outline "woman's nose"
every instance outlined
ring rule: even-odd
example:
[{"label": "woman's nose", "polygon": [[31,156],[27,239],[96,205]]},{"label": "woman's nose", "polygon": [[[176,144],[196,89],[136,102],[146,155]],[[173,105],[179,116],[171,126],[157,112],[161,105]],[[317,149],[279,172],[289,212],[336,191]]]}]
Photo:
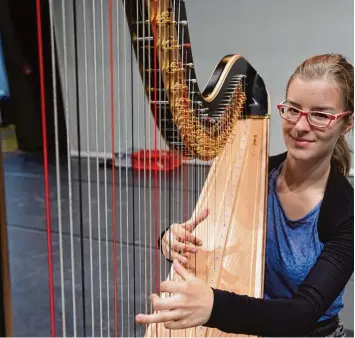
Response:
[{"label": "woman's nose", "polygon": [[306,116],[301,116],[299,120],[297,122],[295,126],[296,129],[300,131],[307,131],[311,130],[311,127],[308,121]]}]

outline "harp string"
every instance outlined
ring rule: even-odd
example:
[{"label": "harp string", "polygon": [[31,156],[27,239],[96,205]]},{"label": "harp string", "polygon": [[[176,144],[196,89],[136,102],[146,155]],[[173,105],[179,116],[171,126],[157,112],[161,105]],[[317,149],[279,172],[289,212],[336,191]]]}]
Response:
[{"label": "harp string", "polygon": [[[170,212],[171,204],[171,196],[170,181],[173,175],[172,175],[165,171],[164,180],[164,192],[165,196],[164,200],[165,214],[161,220],[161,226],[160,233],[168,227],[171,223],[171,216]],[[167,262],[164,256],[160,255],[163,267],[162,271],[163,271],[161,280],[166,279],[168,267],[167,266]],[[163,117],[164,118],[163,123],[164,127],[163,128],[167,134],[167,119],[169,108],[168,104],[163,107],[165,107]],[[162,44],[160,44],[162,51],[160,52],[164,55],[164,59],[167,60],[168,64],[170,63],[170,53],[168,53],[162,48]],[[169,103],[169,93],[167,89],[161,91],[164,96],[162,100]],[[174,154],[168,146],[166,154],[170,160],[170,156]],[[166,88],[170,88],[171,79],[169,76],[165,85]],[[170,29],[170,27],[167,28],[161,25],[160,25],[163,35],[165,31]],[[166,134],[164,141],[167,137]],[[169,185],[167,184],[169,179]]]},{"label": "harp string", "polygon": [[[181,152],[180,156],[180,160],[182,164],[180,171],[179,179],[178,177],[179,186],[176,187],[176,200],[179,201],[180,199],[180,208],[176,208],[177,213],[176,218],[177,219],[179,223],[181,223],[185,221],[184,217],[183,208],[184,203],[183,202],[183,182],[184,160],[184,156],[182,152]],[[183,61],[183,48],[181,51],[181,55],[179,55],[179,49],[175,53],[174,48],[169,55],[173,56],[171,61],[170,59],[170,64],[175,61],[177,62],[180,60],[182,65]],[[181,22],[180,15],[180,3],[179,1],[178,12],[178,20],[177,25],[178,29],[177,36],[177,44],[181,43],[180,42],[180,20]],[[186,77],[182,79],[182,81],[186,81]],[[169,334],[171,335],[171,330],[169,330]],[[184,255],[184,253],[181,254]]]},{"label": "harp string", "polygon": [[[147,181],[146,160],[144,160],[144,180],[143,178],[144,186],[144,276],[145,276],[144,280],[145,290],[144,294],[146,299],[147,299],[149,287],[148,284],[148,275],[147,271],[148,267],[148,237],[146,229],[149,229],[147,222],[147,214],[148,210],[147,207],[148,203],[147,198]],[[147,88],[146,83],[146,54],[146,27],[145,23],[146,17],[146,8],[142,2],[142,11],[143,43],[143,87],[142,100],[144,103],[145,97],[144,89]],[[143,104],[144,136],[144,159],[146,159],[147,139],[147,131],[146,106],[147,105]],[[148,303],[146,300],[145,305],[145,313],[149,312],[148,311]]]},{"label": "harp string", "polygon": [[[187,210],[188,204],[188,171],[187,173],[188,168],[187,167],[188,165],[184,160],[183,165],[182,194],[182,201],[183,212],[182,214],[184,218],[185,223],[188,219],[188,208]],[[185,80],[187,77],[187,51],[186,49],[185,68]],[[187,109],[189,109],[188,100],[190,96],[188,92],[186,92],[186,96],[185,100],[187,101],[186,104]],[[184,67],[184,61],[183,46],[182,48],[182,55],[181,62],[183,69]],[[182,42],[181,40],[182,45],[184,45],[184,31],[183,29],[182,36]],[[185,251],[186,249],[187,243],[185,240]],[[186,237],[186,229],[185,227],[185,239]]]},{"label": "harp string", "polygon": [[[121,141],[121,123],[120,125],[118,135],[118,157],[119,163],[118,172],[119,206],[119,230],[120,264],[119,271],[120,269],[120,274],[119,281],[120,279],[119,291],[118,296],[120,300],[120,307],[121,311],[119,316],[121,316],[121,327],[122,337],[124,334],[124,304],[123,281],[123,232],[122,201],[122,170],[120,162],[122,149],[123,149]],[[121,85],[120,62],[120,56],[121,52],[120,47],[121,40],[120,33],[120,29],[119,25],[120,19],[119,3],[116,1],[116,41],[117,49],[116,53],[117,71],[117,107],[118,111],[117,115],[119,121],[122,121],[122,118],[125,118],[122,112],[121,106],[123,101],[123,108],[125,108],[126,102],[126,98],[123,99],[125,100],[121,100],[121,91],[120,89]],[[126,78],[124,73],[123,86],[124,86],[123,91],[125,95],[126,92]],[[124,55],[123,59],[125,60],[125,56],[126,52],[125,45],[122,49]],[[115,142],[116,137],[115,139],[111,142]],[[114,203],[116,204],[116,200]]]},{"label": "harp string", "polygon": [[[75,272],[74,247],[73,224],[73,208],[72,185],[72,179],[71,160],[70,156],[71,150],[71,134],[68,129],[68,132],[66,133],[67,151],[67,156],[68,188],[69,210],[69,219],[70,247],[71,271],[72,304],[73,322],[73,333],[75,337],[77,333],[76,303],[76,296],[75,291],[76,279]],[[66,121],[69,121],[69,108],[68,65],[67,47],[66,14],[66,7],[65,5],[66,1],[62,0],[61,6],[62,16],[63,55],[64,67],[64,72],[63,76],[64,84],[64,105],[65,109]],[[63,323],[63,328],[65,328],[65,320]],[[63,312],[65,314],[65,306]],[[63,332],[64,337],[66,332]]]},{"label": "harp string", "polygon": [[[157,144],[157,127],[158,115],[157,94],[158,86],[157,82],[158,78],[157,75],[158,61],[157,63],[158,51],[157,41],[158,40],[154,39],[154,54],[153,58],[154,66],[154,114],[155,125],[154,130],[154,152],[156,155],[158,151]],[[159,227],[158,223],[159,212],[158,203],[159,195],[158,184],[159,186],[158,177],[158,173],[156,169],[154,172],[154,231],[154,243],[158,238],[158,233]],[[159,285],[159,253],[157,248],[155,251],[155,293],[158,293]],[[153,18],[153,32],[154,36],[157,36],[157,13],[158,7],[157,1],[154,1]],[[152,240],[151,247],[154,247]]]},{"label": "harp string", "polygon": [[[82,181],[83,183],[82,174],[83,171],[82,166],[82,160],[81,123],[80,110],[81,112],[80,103],[80,92],[79,88],[80,84],[79,77],[79,55],[78,40],[77,17],[77,1],[73,0],[72,5],[73,12],[74,44],[75,70],[75,84],[76,106],[76,120],[77,128],[76,132],[78,148],[78,164],[79,206],[80,234],[80,249],[81,271],[82,295],[82,300],[83,336],[86,336],[86,315],[86,285],[85,276],[84,233],[83,210],[83,194]],[[74,256],[74,236],[72,231],[71,235],[72,247]],[[73,292],[74,294],[75,290],[74,288]],[[69,164],[70,162],[70,157],[69,158]],[[69,152],[68,156],[70,156]]]},{"label": "harp string", "polygon": [[[139,258],[138,262],[139,262],[138,276],[140,277],[142,272],[142,263],[141,265],[142,258],[142,254],[141,250],[142,246],[141,229],[141,194],[139,191],[138,196],[138,238],[139,252],[138,256]],[[137,11],[135,21],[136,19],[136,24],[137,38],[136,42],[137,58],[137,63],[140,64],[140,58],[139,41],[140,37],[139,24],[139,15],[140,11],[139,0],[136,0],[136,5]],[[140,80],[139,76],[139,72],[137,72],[137,89],[136,87],[137,95],[137,114],[138,118],[142,114],[140,110],[141,108],[141,99],[139,83]],[[141,188],[140,168],[138,166],[138,187]],[[140,126],[139,119],[137,119],[138,123],[137,124],[137,136],[140,137]],[[139,291],[142,292],[142,278],[139,278]],[[139,304],[139,310],[141,314],[143,310],[141,300]],[[137,143],[139,144],[139,139]],[[132,123],[133,125],[133,120]]]},{"label": "harp string", "polygon": [[[106,260],[106,287],[107,309],[107,323],[110,324],[110,316],[109,277],[109,254],[108,256],[109,249],[108,240],[109,236],[108,231],[108,206],[107,175],[107,164],[106,160],[103,161],[104,171],[104,198],[105,220],[105,238]],[[106,90],[105,82],[106,80],[105,56],[104,33],[104,21],[103,0],[100,1],[101,31],[101,52],[102,74],[102,112],[106,112],[105,98]],[[103,136],[104,134],[103,150],[106,158],[106,115],[105,113],[102,114]],[[110,329],[110,325],[107,326],[108,332],[108,337],[111,334]],[[101,279],[101,272],[100,277]]]},{"label": "harp string", "polygon": [[[161,222],[162,218],[162,212],[164,212],[164,206],[162,200],[162,173],[163,172],[159,171],[159,206],[161,206],[159,209],[158,225],[158,229],[157,233],[158,237],[161,232],[161,228],[162,226]],[[163,72],[159,71],[159,80],[158,78],[159,87],[155,89],[158,91],[159,97],[159,102],[163,102],[162,93],[163,88],[162,83],[162,73]],[[162,130],[161,125],[162,125],[161,120],[163,115],[161,111],[165,110],[166,105],[159,104],[159,109],[159,130]],[[158,263],[157,267],[159,270],[158,280],[160,285],[163,277],[162,274],[161,258]],[[159,138],[159,150],[162,150],[161,138]],[[159,25],[159,36],[161,36],[162,27],[163,26]],[[156,251],[159,258],[160,257],[159,249],[157,245]],[[161,151],[159,151],[159,163],[161,163]],[[159,53],[163,52],[162,51],[161,44],[159,44]],[[159,14],[161,11],[161,4],[159,1]],[[161,66],[158,68],[161,69]]]},{"label": "harp string", "polygon": [[38,41],[38,50],[39,64],[40,82],[41,104],[42,129],[43,147],[44,173],[45,199],[46,221],[47,238],[48,258],[49,289],[50,307],[51,333],[54,337],[56,333],[55,320],[54,290],[53,271],[52,241],[51,213],[50,204],[49,183],[48,160],[47,133],[46,122],[45,82],[44,81],[44,69],[43,46],[42,29],[41,6],[41,0],[36,0],[37,35]]},{"label": "harp string", "polygon": [[[146,230],[150,228],[147,224],[148,201],[147,196],[147,181],[146,160],[147,138],[147,130],[146,105],[144,104],[145,100],[145,92],[144,92],[147,87],[146,82],[147,77],[146,68],[146,27],[145,23],[146,17],[146,8],[143,2],[141,10],[142,12],[142,17],[143,43],[142,51],[143,57],[143,88],[142,97],[143,105],[144,137],[144,168],[143,172],[144,178],[143,177],[144,195],[144,257],[144,295],[146,300],[148,297],[148,292],[149,288],[148,283],[148,272],[147,274],[148,266],[148,260],[150,256],[148,258],[148,242],[149,238]],[[143,302],[145,307],[144,310],[146,314],[148,311],[148,303],[147,301]],[[149,86],[148,90],[149,92],[150,88]],[[149,67],[150,62],[147,66]]]},{"label": "harp string", "polygon": [[[127,281],[127,318],[128,336],[130,336],[130,303],[129,299],[130,291],[130,282],[129,245],[129,233],[128,229],[129,225],[129,217],[128,206],[129,202],[128,187],[128,130],[128,111],[129,113],[128,104],[128,85],[127,68],[128,70],[127,57],[128,49],[126,41],[126,29],[127,23],[125,19],[124,13],[126,12],[126,0],[124,0],[123,5],[123,18],[122,22],[124,23],[123,31],[124,53],[124,63],[125,67],[124,76],[124,113],[122,113],[125,123],[125,146],[124,146],[126,157],[125,177],[126,185],[125,183],[126,207],[126,236],[125,236],[127,243],[126,247]],[[124,303],[124,298],[123,285],[122,288],[122,307]],[[123,254],[121,257],[121,263],[123,260]],[[121,191],[122,184],[120,184],[119,186]],[[119,4],[117,1],[117,8],[119,8]],[[123,227],[123,222],[121,226]],[[132,111],[133,113],[133,106]],[[133,93],[130,94],[133,95]],[[123,331],[123,325],[122,328]]]},{"label": "harp string", "polygon": [[[117,278],[117,248],[116,244],[117,234],[117,221],[116,198],[116,187],[115,154],[115,127],[114,129],[115,121],[115,107],[114,84],[115,86],[114,77],[114,61],[113,38],[113,0],[109,0],[109,38],[110,60],[110,101],[111,121],[110,119],[111,127],[111,156],[112,160],[111,164],[112,180],[112,211],[113,245],[113,257],[114,297],[114,333],[117,338],[118,334],[118,301]],[[119,91],[119,85],[118,88]]]},{"label": "harp string", "polygon": [[55,63],[55,52],[54,33],[53,10],[53,4],[52,0],[49,0],[49,8],[50,30],[51,59],[51,63],[53,94],[53,110],[54,114],[55,150],[55,161],[56,177],[57,199],[58,226],[59,236],[59,248],[60,270],[60,280],[62,315],[62,335],[66,337],[66,313],[65,298],[64,285],[63,248],[62,208],[61,203],[62,203],[61,190],[61,182],[59,158],[59,149],[58,126],[57,94],[56,80]]},{"label": "harp string", "polygon": [[[148,302],[148,297],[152,292],[152,286],[154,281],[152,281],[152,250],[151,246],[152,238],[152,213],[151,192],[152,172],[147,170],[147,164],[145,160],[145,179],[148,195],[146,199],[146,210],[145,219],[147,220],[146,227],[149,231],[145,233],[147,237],[146,244],[146,249],[147,255],[145,263],[146,267],[145,273],[146,275],[146,311],[152,312],[152,304]],[[151,34],[151,27],[148,23],[147,27],[144,23],[143,27],[148,29],[143,32],[148,33],[144,37],[144,42],[147,42],[147,45],[144,45],[144,54],[148,54],[148,58],[144,57],[145,63],[144,72],[145,80],[145,88],[148,88],[148,92],[150,93],[152,89],[151,84],[151,71],[145,72],[146,68],[150,69],[152,68],[151,59],[151,42],[150,38]],[[151,113],[150,109],[151,105],[152,95],[149,95],[148,110],[144,110],[145,121],[147,128],[145,133],[146,137],[145,154],[149,158],[148,167],[152,164],[148,155],[151,147],[151,128],[148,124],[150,120],[147,114]],[[147,8],[142,1],[143,11],[143,20],[150,20],[150,7]]]},{"label": "harp string", "polygon": [[[168,226],[175,221],[175,206],[174,199],[175,179],[176,173],[173,172],[172,176],[171,174],[171,179],[169,179],[169,202],[168,206],[169,210],[169,224],[164,226],[166,227]],[[165,277],[166,275],[167,277],[170,266],[163,256],[162,260],[163,258],[165,265]],[[175,0],[172,9],[172,14],[175,22]],[[168,88],[171,88],[172,81],[170,75],[169,78]],[[168,62],[170,65],[171,59],[171,54],[167,52],[168,56]],[[169,156],[172,152],[174,156],[175,155],[175,151],[173,150],[171,151],[169,146]],[[170,235],[168,239],[169,244],[169,248],[171,248],[170,244],[172,239]],[[176,139],[176,133],[174,128],[173,135],[173,139]],[[171,94],[171,90],[169,93],[169,98]]]},{"label": "harp string", "polygon": [[[98,240],[98,248],[99,270],[98,278],[99,282],[99,295],[100,333],[103,337],[103,315],[102,292],[102,270],[101,241],[101,211],[100,190],[99,167],[99,138],[98,129],[99,125],[98,110],[98,101],[97,70],[97,45],[96,36],[97,32],[96,21],[96,2],[93,2],[92,5],[93,29],[93,39],[94,61],[94,93],[95,119],[95,130],[96,152],[96,176],[97,210],[97,218]],[[101,94],[104,95],[104,93]]]},{"label": "harp string", "polygon": [[83,6],[83,19],[84,41],[84,91],[85,103],[86,127],[86,137],[87,157],[86,155],[87,163],[87,171],[88,193],[88,206],[89,228],[89,246],[90,268],[90,289],[91,311],[91,327],[92,335],[95,335],[94,331],[95,325],[94,326],[95,311],[94,307],[93,276],[93,267],[92,232],[92,211],[91,188],[91,176],[90,153],[90,118],[89,109],[88,78],[88,57],[87,34],[86,5],[87,1],[83,0],[82,4]]},{"label": "harp string", "polygon": [[[183,165],[183,176],[181,181],[182,183],[181,192],[183,193],[181,194],[182,200],[181,198],[182,204],[182,208],[183,222],[187,221],[188,216],[188,212],[187,208],[188,202],[187,197],[188,199],[188,185],[187,168],[187,164],[184,160]],[[181,65],[181,66],[184,70],[184,74],[185,80],[188,76],[187,67],[187,49],[185,53],[184,54],[184,49],[182,46]],[[188,90],[185,97],[187,110],[188,108],[189,110],[188,100],[190,97]],[[183,47],[184,45],[184,30],[182,30],[182,39],[181,43]],[[187,242],[185,240],[185,251],[187,246]],[[185,227],[185,229],[185,239],[186,237],[186,233],[187,231]]]}]

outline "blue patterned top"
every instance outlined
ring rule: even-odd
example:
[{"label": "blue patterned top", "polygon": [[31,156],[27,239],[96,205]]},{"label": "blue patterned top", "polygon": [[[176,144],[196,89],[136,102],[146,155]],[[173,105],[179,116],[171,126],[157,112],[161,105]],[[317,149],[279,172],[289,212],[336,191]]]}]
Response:
[{"label": "blue patterned top", "polygon": [[[266,249],[265,290],[265,299],[291,298],[300,283],[301,284],[316,261],[322,250],[324,245],[319,239],[317,225],[321,202],[303,217],[297,220],[291,220],[286,216],[276,191],[276,183],[281,167],[277,170],[273,170],[269,176],[268,209],[267,238]],[[325,320],[337,315],[344,305],[342,299],[344,289],[319,321]]]}]

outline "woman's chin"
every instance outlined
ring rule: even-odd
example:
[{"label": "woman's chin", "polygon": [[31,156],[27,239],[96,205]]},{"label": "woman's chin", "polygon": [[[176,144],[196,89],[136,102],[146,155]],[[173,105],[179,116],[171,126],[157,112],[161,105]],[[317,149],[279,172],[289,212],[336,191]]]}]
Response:
[{"label": "woman's chin", "polygon": [[288,150],[288,152],[294,159],[299,160],[305,161],[310,160],[314,157],[313,151],[312,151],[309,149],[300,148],[294,147],[289,147]]}]

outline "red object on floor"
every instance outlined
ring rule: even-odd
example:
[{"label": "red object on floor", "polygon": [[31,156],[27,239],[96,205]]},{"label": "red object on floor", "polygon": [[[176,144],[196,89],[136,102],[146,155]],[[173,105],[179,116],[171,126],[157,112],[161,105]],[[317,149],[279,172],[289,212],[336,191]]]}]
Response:
[{"label": "red object on floor", "polygon": [[181,166],[181,158],[175,153],[171,151],[147,150],[140,150],[132,154],[132,165],[133,169],[138,170],[164,171],[170,171],[175,169]]}]

